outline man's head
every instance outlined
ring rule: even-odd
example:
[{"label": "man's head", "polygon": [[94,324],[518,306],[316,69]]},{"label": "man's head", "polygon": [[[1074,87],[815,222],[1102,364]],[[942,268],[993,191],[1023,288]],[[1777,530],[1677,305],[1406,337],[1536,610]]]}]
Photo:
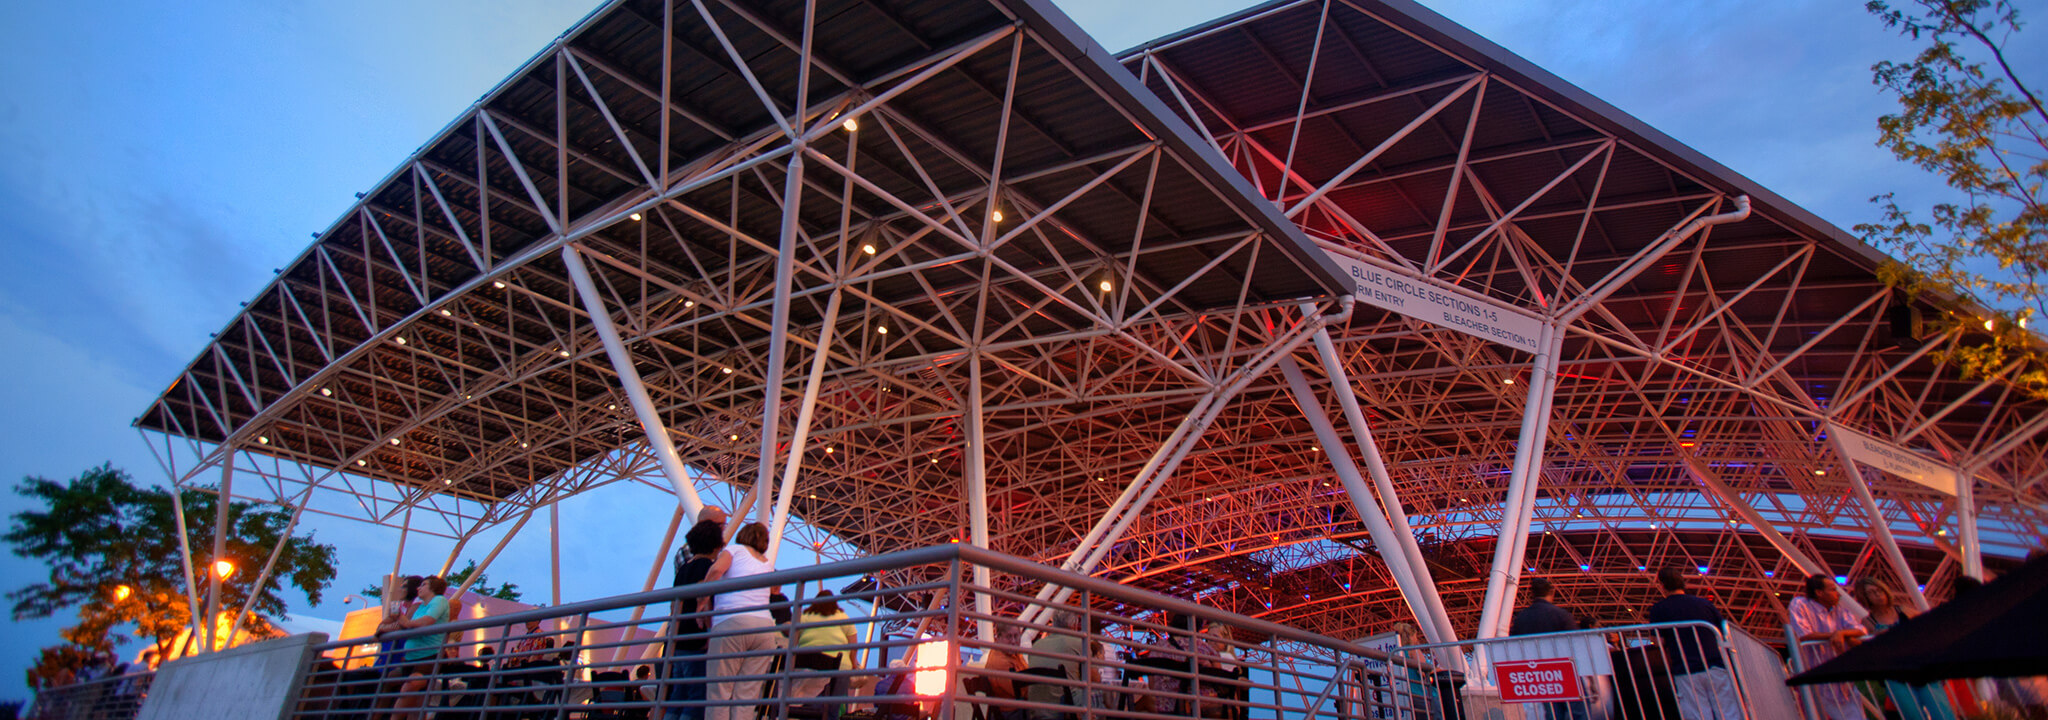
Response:
[{"label": "man's head", "polygon": [[1528,585],[1530,595],[1532,600],[1548,600],[1554,592],[1554,587],[1551,581],[1546,578],[1538,577],[1531,579]]},{"label": "man's head", "polygon": [[718,552],[725,544],[722,527],[717,523],[700,523],[686,533],[685,542],[690,554],[698,556],[709,556]]},{"label": "man's head", "polygon": [[1804,586],[1806,595],[1825,606],[1832,608],[1840,601],[1840,591],[1831,579],[1821,574],[1815,574],[1805,577]]},{"label": "man's head", "polygon": [[1660,585],[1667,593],[1683,592],[1687,589],[1688,579],[1683,570],[1677,565],[1662,567],[1657,574],[1657,578]]},{"label": "man's head", "polygon": [[700,511],[697,518],[698,523],[711,523],[722,524],[726,522],[728,518],[727,512],[723,509],[716,506],[706,505]]}]

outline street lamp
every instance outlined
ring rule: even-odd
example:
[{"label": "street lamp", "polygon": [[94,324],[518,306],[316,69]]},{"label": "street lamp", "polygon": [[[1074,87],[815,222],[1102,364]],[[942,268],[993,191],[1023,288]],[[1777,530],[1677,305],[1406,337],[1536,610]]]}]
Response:
[{"label": "street lamp", "polygon": [[224,580],[233,575],[236,569],[235,564],[229,560],[223,559],[216,561],[213,565],[213,569],[214,573]]},{"label": "street lamp", "polygon": [[129,585],[121,584],[114,589],[113,593],[114,601],[119,602],[124,601],[133,595],[133,590]]}]

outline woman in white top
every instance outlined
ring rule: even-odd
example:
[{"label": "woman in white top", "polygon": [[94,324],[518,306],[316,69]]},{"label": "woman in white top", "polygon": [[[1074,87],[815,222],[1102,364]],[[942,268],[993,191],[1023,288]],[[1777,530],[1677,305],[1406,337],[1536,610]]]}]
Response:
[{"label": "woman in white top", "polygon": [[[712,657],[710,674],[713,678],[762,675],[768,671],[775,657],[774,651],[784,648],[784,635],[775,630],[775,622],[766,606],[776,587],[764,587],[719,594],[714,599],[715,622],[711,628],[707,652]],[[720,554],[706,575],[705,582],[763,574],[775,569],[767,560],[768,534],[766,527],[759,523],[751,523],[741,529],[730,544]],[[714,682],[709,686],[708,701],[743,701],[736,705],[711,706],[706,720],[752,720],[757,716],[754,702],[761,697],[762,680],[754,679],[729,682]]]}]

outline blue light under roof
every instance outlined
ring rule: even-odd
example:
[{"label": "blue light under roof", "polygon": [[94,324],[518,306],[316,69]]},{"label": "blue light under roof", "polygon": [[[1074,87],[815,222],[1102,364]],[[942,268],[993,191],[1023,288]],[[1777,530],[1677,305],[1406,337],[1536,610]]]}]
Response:
[{"label": "blue light under roof", "polygon": [[1709,574],[1709,566],[1698,566],[1697,570],[1701,575],[1705,575]]},{"label": "blue light under roof", "polygon": [[1845,575],[1838,575],[1834,577],[1837,584],[1844,585],[1848,584],[1848,577]]}]

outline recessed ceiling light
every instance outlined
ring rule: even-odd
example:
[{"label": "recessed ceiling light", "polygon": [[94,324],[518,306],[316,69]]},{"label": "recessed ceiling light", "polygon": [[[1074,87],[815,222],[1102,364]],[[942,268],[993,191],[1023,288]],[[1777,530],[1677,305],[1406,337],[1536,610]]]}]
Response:
[{"label": "recessed ceiling light", "polygon": [[504,289],[508,286],[502,281],[494,281],[493,286],[498,289]]},{"label": "recessed ceiling light", "polygon": [[331,389],[322,387],[319,392],[324,396],[327,396],[331,397],[333,393]]},{"label": "recessed ceiling light", "polygon": [[259,436],[258,440],[260,444],[269,444],[270,440],[267,436]]},{"label": "recessed ceiling light", "polygon": [[393,438],[389,440],[389,444],[396,446],[401,444],[401,440],[398,438]]},{"label": "recessed ceiling light", "polygon": [[1099,289],[1103,292],[1111,292],[1114,287],[1113,283],[1109,280],[1104,280],[1099,283]]},{"label": "recessed ceiling light", "polygon": [[396,344],[402,345],[407,344],[407,340],[403,337],[399,337],[395,339]]},{"label": "recessed ceiling light", "polygon": [[731,374],[733,371],[733,369],[729,367],[722,367],[721,370],[723,374]]},{"label": "recessed ceiling light", "polygon": [[849,117],[840,125],[843,129],[849,132],[856,132],[859,128],[856,118]]},{"label": "recessed ceiling light", "polygon": [[861,250],[868,255],[875,255],[878,251],[876,247],[872,244],[862,244]]},{"label": "recessed ceiling light", "polygon": [[641,221],[644,217],[639,213],[636,212],[629,215],[630,220],[637,222]]},{"label": "recessed ceiling light", "polygon": [[452,316],[452,312],[449,310],[444,308],[439,311],[442,316]]}]

